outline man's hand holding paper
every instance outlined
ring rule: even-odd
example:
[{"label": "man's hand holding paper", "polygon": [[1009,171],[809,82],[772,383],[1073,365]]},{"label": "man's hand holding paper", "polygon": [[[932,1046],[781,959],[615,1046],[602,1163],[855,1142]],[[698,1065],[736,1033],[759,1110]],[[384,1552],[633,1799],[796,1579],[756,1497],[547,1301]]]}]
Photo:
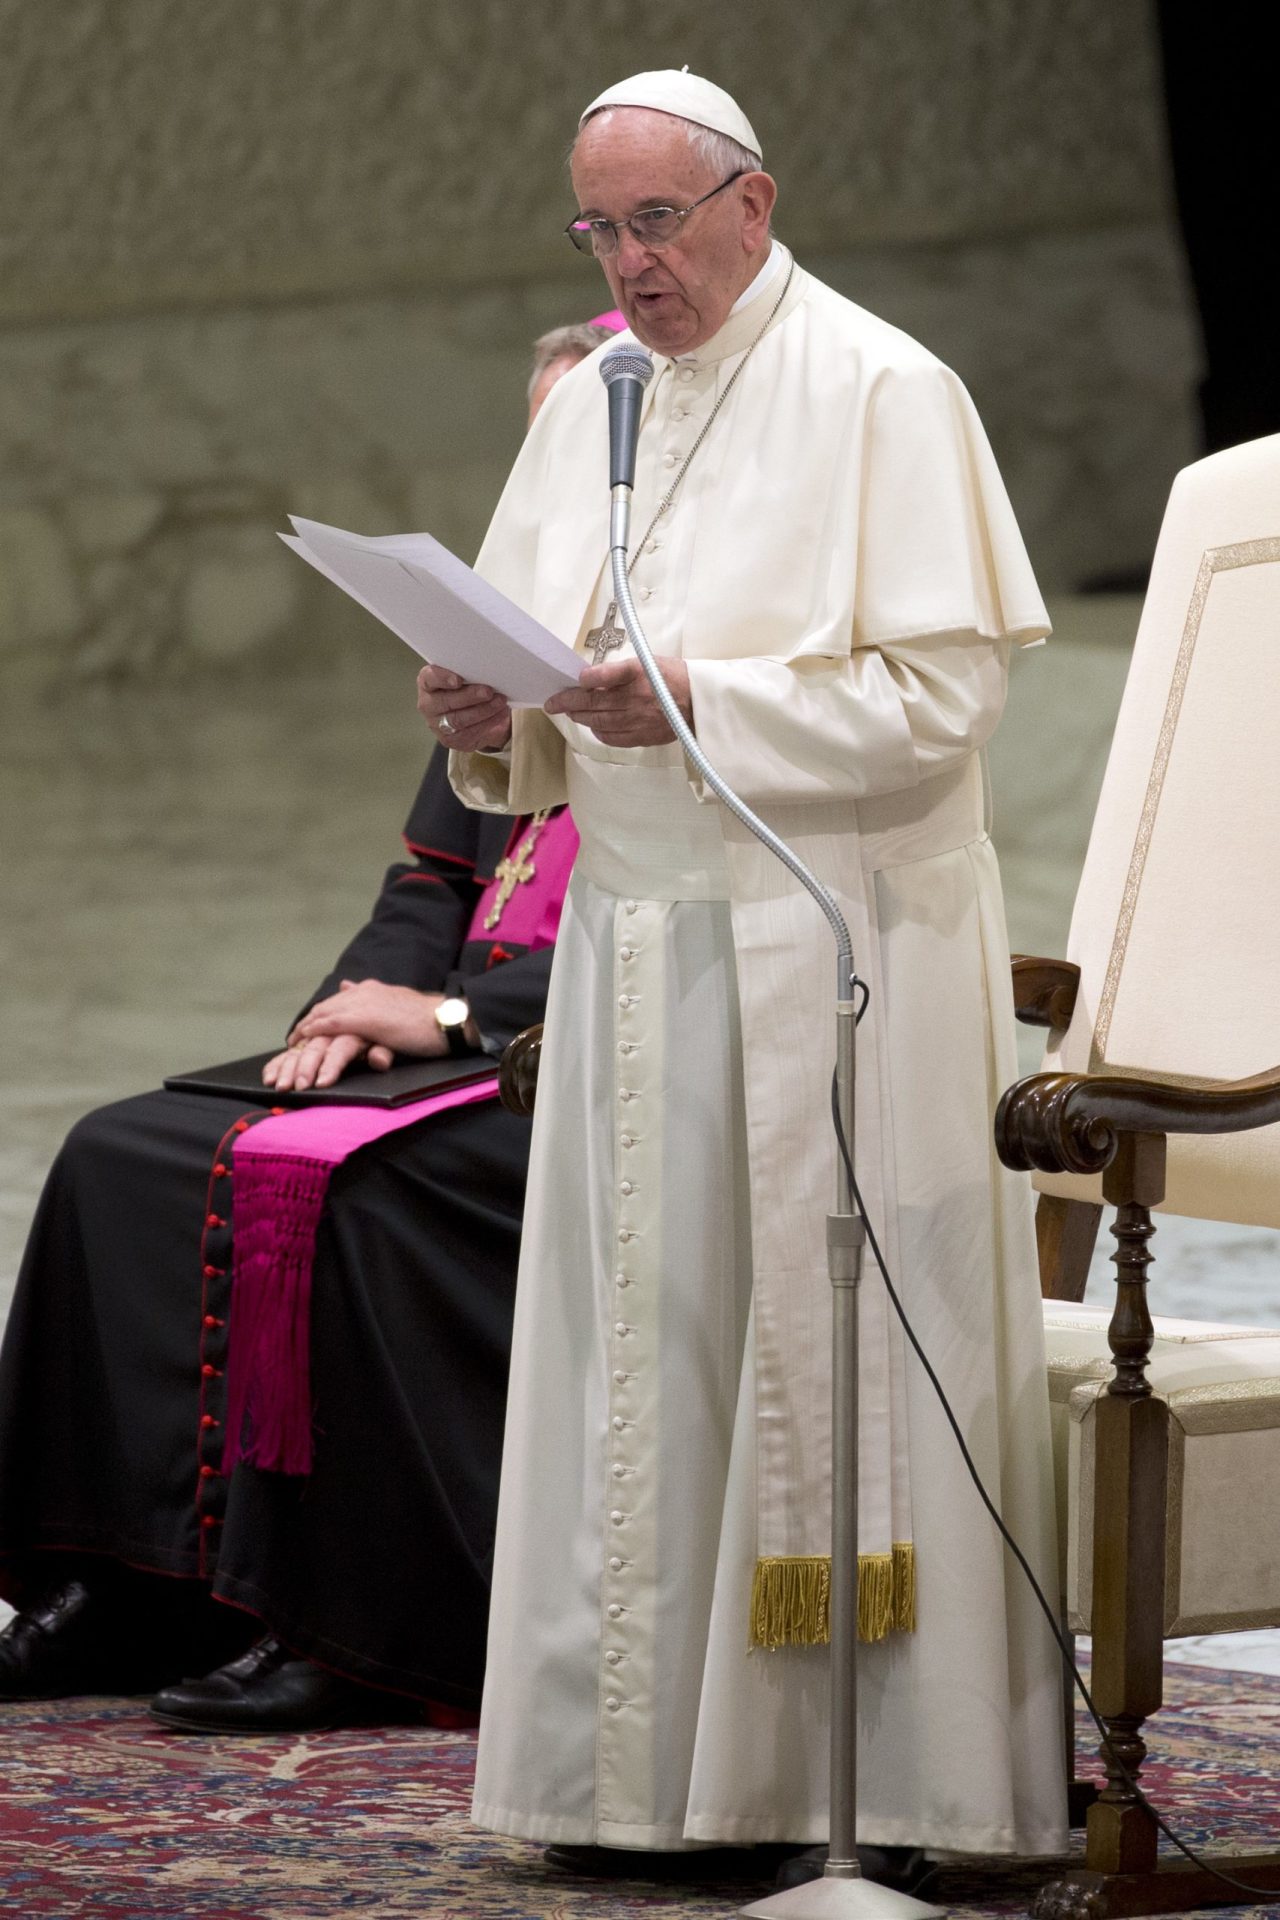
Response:
[{"label": "man's hand holding paper", "polygon": [[511,737],[511,703],[488,686],[470,683],[445,668],[428,665],[418,671],[418,709],[439,742],[450,749],[465,752],[494,752],[503,749]]},{"label": "man's hand holding paper", "polygon": [[553,694],[577,684],[583,668],[582,657],[426,533],[367,537],[290,515],[294,532],[280,537],[284,543],[404,640],[420,657],[456,676],[455,693],[469,681],[494,699],[499,688],[509,706],[539,707]]},{"label": "man's hand holding paper", "polygon": [[[668,744],[675,738],[638,659],[627,658],[585,668],[578,686],[555,695],[545,703],[545,711],[552,715],[564,713],[587,728],[605,745],[628,748]],[[657,664],[687,723],[692,729],[693,719],[688,668],[681,658],[658,656]]]},{"label": "man's hand holding paper", "polygon": [[[566,714],[590,730],[604,744],[623,748],[669,744],[675,737],[637,660],[629,659],[584,668],[579,685],[553,696],[544,706],[549,715]],[[426,665],[418,674],[418,707],[438,741],[449,749],[465,752],[497,752],[506,746],[511,736],[511,705],[491,688],[470,683],[445,669]],[[657,663],[687,722],[693,726],[689,676],[683,659],[661,656]]]},{"label": "man's hand holding paper", "polygon": [[[625,659],[592,666],[426,534],[368,538],[293,517],[294,534],[281,536],[285,543],[387,625],[429,662],[418,674],[418,708],[439,742],[459,752],[499,753],[510,741],[512,708],[543,705],[548,713],[571,715],[606,745],[628,747],[668,744],[674,737],[636,659]],[[688,674],[682,659],[662,657],[658,664],[686,719],[693,725]],[[476,670],[489,673],[490,679],[468,677]]]}]

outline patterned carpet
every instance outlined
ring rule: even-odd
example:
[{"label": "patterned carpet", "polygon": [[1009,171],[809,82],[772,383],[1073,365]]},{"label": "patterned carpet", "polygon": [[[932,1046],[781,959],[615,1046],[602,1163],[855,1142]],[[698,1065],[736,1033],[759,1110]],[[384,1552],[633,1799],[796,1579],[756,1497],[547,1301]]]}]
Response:
[{"label": "patterned carpet", "polygon": [[[249,1740],[180,1737],[155,1728],[135,1701],[97,1700],[0,1708],[0,1912],[17,1920],[345,1920],[403,1916],[434,1920],[615,1920],[661,1912],[675,1920],[705,1920],[732,1913],[761,1890],[749,1885],[683,1888],[577,1881],[558,1877],[543,1862],[539,1848],[478,1833],[466,1817],[475,1742],[470,1734],[408,1728]],[[1280,1720],[1280,1677],[1171,1668],[1147,1777],[1160,1805],[1194,1843],[1251,1842],[1255,1850],[1280,1834],[1280,1788],[1276,1759]],[[1044,1864],[1013,1868],[967,1863],[944,1868],[928,1897],[958,1915],[1025,1912],[1031,1893],[1048,1876]]]}]

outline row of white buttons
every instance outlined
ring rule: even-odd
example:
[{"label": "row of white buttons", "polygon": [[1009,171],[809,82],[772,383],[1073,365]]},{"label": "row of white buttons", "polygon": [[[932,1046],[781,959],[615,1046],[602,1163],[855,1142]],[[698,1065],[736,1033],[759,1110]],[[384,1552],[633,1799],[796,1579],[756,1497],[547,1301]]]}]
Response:
[{"label": "row of white buttons", "polygon": [[[696,377],[695,368],[688,366],[680,366],[677,370],[678,379],[684,387],[692,384]],[[671,408],[669,416],[670,421],[681,422],[689,417],[690,409],[683,405],[676,405]],[[669,469],[673,468],[682,456],[678,451],[672,450],[665,453],[663,457],[663,465]]]},{"label": "row of white buttons", "polygon": [[[614,1637],[630,1609],[619,1599],[611,1598],[604,1609]],[[611,1462],[611,1476],[616,1484],[624,1481],[637,1470],[624,1459],[616,1458]],[[619,1245],[626,1247],[638,1236],[636,1227],[620,1216],[616,1228]],[[617,1446],[635,1422],[614,1411],[611,1424]],[[625,1659],[625,1649],[613,1644],[603,1648],[605,1665],[617,1670]],[[618,1010],[624,1021],[638,1005],[638,995],[624,991],[617,998]],[[640,1041],[619,1034],[617,1042],[619,1056],[626,1059],[639,1051]],[[625,943],[618,948],[619,964],[626,970],[637,958],[637,947]],[[614,1325],[614,1337],[621,1342],[629,1339],[634,1329],[620,1318]],[[613,1692],[604,1698],[605,1711],[616,1714],[626,1702]],[[619,1196],[623,1204],[635,1195],[635,1183],[628,1179],[619,1182]],[[623,1292],[631,1285],[631,1275],[620,1266],[615,1274],[615,1286]],[[608,1561],[609,1572],[616,1579],[622,1573],[627,1562],[615,1554]],[[620,1509],[613,1508],[608,1516],[613,1527],[625,1527],[628,1516]],[[625,1388],[635,1376],[618,1369],[613,1376],[615,1388]],[[628,1103],[637,1097],[635,1089],[621,1086],[618,1090],[619,1102]],[[623,1149],[633,1147],[637,1137],[633,1131],[623,1131],[619,1137]],[[624,912],[632,916],[638,911],[636,901],[624,902]],[[643,598],[649,599],[652,589],[640,588]]]}]

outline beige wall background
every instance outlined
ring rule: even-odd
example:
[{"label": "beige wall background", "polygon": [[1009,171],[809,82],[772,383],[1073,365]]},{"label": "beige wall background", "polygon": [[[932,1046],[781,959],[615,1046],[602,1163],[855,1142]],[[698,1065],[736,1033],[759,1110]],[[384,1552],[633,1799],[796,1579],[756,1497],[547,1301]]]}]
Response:
[{"label": "beige wall background", "polygon": [[1044,583],[1052,590],[1147,559],[1172,473],[1195,453],[1191,404],[1198,348],[1171,217],[1153,26],[1144,0],[818,0],[816,4],[467,0],[0,0],[0,668],[7,686],[54,687],[74,677],[143,677],[335,655],[360,617],[275,542],[289,509],[373,532],[423,525],[470,559],[520,437],[527,346],[537,331],[605,305],[603,283],[559,235],[573,209],[562,161],[580,107],[627,70],[686,62],[735,91],[754,120],[781,188],[779,232],[820,276],[918,336],[962,373],[983,413]]}]

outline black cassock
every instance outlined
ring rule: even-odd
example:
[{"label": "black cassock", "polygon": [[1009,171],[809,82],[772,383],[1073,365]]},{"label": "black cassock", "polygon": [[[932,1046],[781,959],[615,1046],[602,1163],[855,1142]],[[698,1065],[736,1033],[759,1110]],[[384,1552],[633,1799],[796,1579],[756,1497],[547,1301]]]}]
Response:
[{"label": "black cassock", "polygon": [[[492,1101],[451,1109],[366,1146],[334,1170],[317,1236],[310,1311],[315,1464],[305,1480],[239,1465],[228,1481],[220,1475],[231,1252],[227,1197],[218,1149],[245,1105],[218,1096],[159,1090],[94,1111],[72,1130],[49,1175],[23,1261],[0,1361],[0,1592],[20,1605],[77,1553],[211,1585],[214,1595],[253,1615],[294,1650],[361,1681],[465,1707],[479,1702],[510,1337],[530,1128]],[[411,859],[390,868],[371,916],[312,999],[351,976],[463,995],[485,1040],[501,1045],[543,1014],[552,951],[465,937],[479,896],[513,837],[512,821],[467,811],[451,794],[442,753],[431,761],[404,834]]]}]

